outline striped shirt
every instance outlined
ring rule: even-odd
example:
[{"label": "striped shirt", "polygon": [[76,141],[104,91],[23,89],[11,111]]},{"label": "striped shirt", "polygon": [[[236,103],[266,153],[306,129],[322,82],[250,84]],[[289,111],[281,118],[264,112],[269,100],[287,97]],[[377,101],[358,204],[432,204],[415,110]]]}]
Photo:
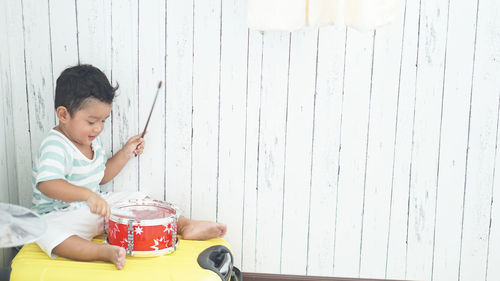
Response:
[{"label": "striped shirt", "polygon": [[43,214],[58,210],[65,209],[72,206],[76,207],[82,205],[84,202],[76,202],[68,203],[48,197],[38,190],[38,183],[51,180],[62,179],[72,184],[90,189],[94,192],[99,192],[99,185],[104,175],[105,166],[107,159],[105,151],[99,138],[94,139],[92,143],[92,148],[94,152],[93,159],[89,159],[65,136],[56,130],[52,129],[41,143],[39,151],[33,165],[32,176],[33,190],[32,209],[38,213]]}]

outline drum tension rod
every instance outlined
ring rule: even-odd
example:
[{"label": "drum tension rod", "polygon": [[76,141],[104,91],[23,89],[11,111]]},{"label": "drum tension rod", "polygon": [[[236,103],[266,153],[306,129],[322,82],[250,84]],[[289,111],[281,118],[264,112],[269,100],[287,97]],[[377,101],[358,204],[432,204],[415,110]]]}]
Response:
[{"label": "drum tension rod", "polygon": [[134,220],[128,220],[128,241],[127,254],[128,256],[132,256],[132,254],[134,246],[134,233],[133,224]]}]

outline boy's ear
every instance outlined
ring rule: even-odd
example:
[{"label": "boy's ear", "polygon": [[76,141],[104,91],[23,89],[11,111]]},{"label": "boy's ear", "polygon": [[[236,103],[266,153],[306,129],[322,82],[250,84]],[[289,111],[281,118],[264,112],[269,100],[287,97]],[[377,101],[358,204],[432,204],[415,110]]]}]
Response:
[{"label": "boy's ear", "polygon": [[60,122],[64,123],[70,119],[70,114],[66,107],[62,106],[60,106],[56,108],[56,112],[57,118],[58,118]]}]

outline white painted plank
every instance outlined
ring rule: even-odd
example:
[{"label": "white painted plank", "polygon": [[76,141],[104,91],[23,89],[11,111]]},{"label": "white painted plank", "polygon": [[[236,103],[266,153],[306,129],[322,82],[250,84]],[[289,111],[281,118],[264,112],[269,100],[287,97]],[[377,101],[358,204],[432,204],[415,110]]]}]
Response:
[{"label": "white painted plank", "polygon": [[177,204],[182,210],[186,217],[191,217],[191,169],[192,99],[192,72],[193,18],[192,1],[177,1],[167,0],[167,26],[166,51],[167,55],[166,66],[166,131],[166,200]]},{"label": "white painted plank", "polygon": [[420,3],[415,1],[406,1],[404,8],[404,22],[402,50],[396,54],[401,56],[400,76],[399,83],[397,120],[394,143],[393,170],[393,177],[391,185],[391,204],[390,221],[388,237],[386,269],[386,278],[397,279],[405,279],[406,273],[407,241],[408,219],[408,204],[410,180],[412,137],[414,119],[416,73],[417,69],[416,63],[418,48],[418,28]]},{"label": "white painted plank", "polygon": [[443,106],[440,151],[439,156],[439,168],[436,208],[436,218],[432,280],[458,280],[460,261],[460,252],[466,161],[472,77],[477,5],[477,1],[451,1],[449,9],[448,32],[447,41],[443,98]]},{"label": "white painted plank", "polygon": [[446,31],[448,1],[426,1],[421,3],[421,7],[418,57],[417,61],[418,65],[416,87],[415,121],[414,125],[410,191],[407,268],[407,279],[430,280],[432,273],[432,260],[434,243],[435,213],[439,144],[440,136],[444,65],[446,41]]},{"label": "white painted plank", "polygon": [[[7,131],[5,127],[5,120],[9,119],[2,105],[2,112],[0,112],[0,117],[2,121],[0,124],[0,186],[2,186],[0,193],[0,202],[9,203],[9,179],[8,160],[7,149],[8,151],[7,142]],[[3,68],[2,70],[2,74],[0,78],[0,82],[4,83],[5,77],[3,74]],[[0,90],[4,91],[6,87],[2,85]],[[0,61],[3,62],[3,57]],[[6,97],[2,97],[3,100]]]},{"label": "white painted plank", "polygon": [[225,0],[221,2],[222,8],[221,44],[220,87],[220,131],[218,185],[217,220],[226,224],[230,227],[225,238],[232,246],[236,266],[241,269],[241,260],[243,217],[243,198],[245,189],[244,182],[245,169],[246,97],[247,74],[245,70],[247,65],[248,34],[246,24],[246,1],[236,0]]},{"label": "white painted plank", "polygon": [[283,233],[281,251],[281,273],[305,275],[307,264],[307,250],[309,215],[309,206],[311,183],[311,169],[313,126],[313,111],[315,90],[318,29],[305,29],[291,34],[287,112],[285,165],[283,217]]},{"label": "white painted plank", "polygon": [[[112,51],[111,42],[112,35],[111,32],[111,1],[95,0],[76,1],[77,33],[76,41],[78,53],[79,63],[84,64],[90,64],[102,70],[111,82],[112,74],[111,68],[112,58],[111,49]],[[114,113],[105,121],[105,127],[100,137],[107,154],[110,158],[114,152],[113,147],[113,131],[112,126]],[[114,181],[112,181],[101,187],[102,191],[112,191]],[[121,92],[120,88],[117,93]],[[115,100],[119,99],[117,96]]]},{"label": "white painted plank", "polygon": [[260,113],[262,56],[263,36],[259,31],[248,30],[248,54],[246,106],[245,164],[243,218],[241,259],[242,271],[252,272],[256,272],[256,235],[257,227],[256,223],[257,217],[257,192],[259,141]]},{"label": "white painted plank", "polygon": [[15,125],[13,131],[13,136],[15,140],[15,145],[13,149],[16,161],[13,164],[13,170],[17,176],[18,198],[13,201],[27,207],[31,206],[32,191],[31,180],[31,153],[33,149],[31,143],[29,124],[30,121],[28,113],[27,93],[25,69],[25,58],[24,54],[25,50],[22,6],[20,1],[10,1],[5,10],[6,15],[5,20],[7,29],[8,47],[9,48],[8,65],[12,103],[12,120],[15,120]]},{"label": "white painted plank", "polygon": [[362,32],[352,29],[348,29],[347,34],[346,60],[342,118],[339,182],[338,190],[336,236],[335,241],[334,272],[335,276],[357,277],[359,273],[364,188],[369,110],[373,44],[373,32]]},{"label": "white painted plank", "polygon": [[281,255],[283,190],[285,145],[286,115],[289,50],[289,33],[265,32],[263,37],[262,80],[262,86],[260,116],[259,145],[257,211],[256,256],[256,272],[280,273]]},{"label": "white painted plank", "polygon": [[78,64],[78,57],[77,24],[75,3],[74,1],[55,0],[49,1],[50,23],[51,54],[52,60],[53,84],[56,85],[57,79],[62,71],[68,67]]},{"label": "white painted plank", "polygon": [[[2,181],[1,185],[3,189],[0,196],[1,202],[19,203],[18,194],[18,190],[16,174],[16,167],[15,142],[14,133],[15,123],[13,119],[13,101],[11,69],[9,60],[10,52],[8,43],[5,43],[0,46],[0,95],[2,102],[2,113],[0,113],[0,119],[4,123],[0,125],[0,136],[3,140],[0,145],[0,164],[2,172]],[[9,34],[8,30],[7,17],[5,14],[7,11],[5,3],[0,4],[0,9],[4,12],[2,19],[0,19],[0,42],[8,42],[8,38]]]},{"label": "white painted plank", "polygon": [[366,173],[363,218],[361,254],[360,277],[365,278],[375,278],[384,279],[387,257],[387,240],[390,220],[391,192],[391,186],[393,173],[394,143],[397,112],[398,86],[400,72],[401,58],[400,54],[402,45],[404,10],[401,10],[399,20],[376,30],[374,46],[374,56],[371,99]]},{"label": "white painted plank", "polygon": [[[116,2],[100,0],[89,0],[81,1],[76,2],[76,14],[78,23],[77,30],[78,31],[77,38],[79,57],[79,62],[83,64],[91,64],[100,69],[111,79],[111,49],[112,31],[112,15],[116,15],[113,20],[127,20],[127,15],[123,14],[121,19],[120,14],[112,13],[111,7]],[[133,2],[126,2],[133,6]]]},{"label": "white painted plank", "polygon": [[194,4],[193,55],[193,123],[192,154],[192,217],[196,219],[211,220],[216,220],[217,206],[218,178],[217,172],[219,163],[218,159],[219,131],[219,93],[220,71],[220,38],[220,24],[221,0],[199,1],[194,0]]},{"label": "white painted plank", "polygon": [[[486,268],[491,201],[493,182],[493,174],[496,137],[496,117],[498,110],[498,93],[480,91],[491,88],[490,84],[474,83],[474,87],[471,108],[471,121],[465,192],[462,244],[459,279],[464,280],[486,280]],[[476,62],[474,82],[481,78],[477,76],[482,72],[477,66],[482,60],[477,52],[482,48],[476,48]]]},{"label": "white painted plank", "polygon": [[[9,55],[9,44],[0,44],[0,94],[1,101],[0,112],[0,187],[0,202],[9,203],[9,188],[8,151],[12,149],[8,149],[8,138],[11,139],[11,134],[6,129],[7,121],[12,121],[12,114],[9,110],[7,101],[11,99],[10,82],[10,74],[8,57]],[[6,3],[2,2],[0,4],[0,42],[7,42],[8,38],[6,16]],[[4,251],[0,250],[0,266],[5,266],[4,255]]]},{"label": "white painted plank", "polygon": [[139,2],[139,100],[139,131],[142,132],[147,121],[154,98],[157,91],[159,81],[163,81],[148,127],[148,132],[145,137],[146,146],[144,152],[139,158],[139,189],[155,199],[165,200],[165,121],[165,35],[165,10],[166,6],[165,1],[161,0]]},{"label": "white painted plank", "polygon": [[30,126],[32,148],[33,148],[32,154],[36,155],[39,146],[45,134],[55,125],[53,91],[53,85],[50,49],[49,32],[48,3],[37,1],[28,0],[23,2],[23,8],[24,30],[26,65]]},{"label": "white painted plank", "polygon": [[313,149],[311,191],[311,200],[309,212],[309,241],[307,275],[333,276],[334,245],[337,198],[340,142],[344,64],[346,28],[324,27],[319,30],[316,87],[316,95],[314,121]]},{"label": "white painted plank", "polygon": [[[498,236],[498,218],[498,206],[491,204],[497,199],[492,197],[498,190],[499,185],[495,185],[495,156],[498,152],[497,142],[498,130],[498,121],[500,94],[498,80],[500,74],[499,55],[500,42],[499,33],[499,21],[497,13],[499,6],[498,1],[479,1],[478,14],[472,93],[469,138],[468,147],[464,209],[462,241],[459,278],[463,280],[498,280],[495,258],[488,260],[488,243],[490,243],[489,252],[498,256]],[[492,271],[488,272],[487,268]]]},{"label": "white painted plank", "polygon": [[[491,224],[489,232],[488,245],[488,250],[486,276],[486,280],[496,280],[500,275],[500,269],[497,265],[500,261],[500,206],[497,199],[500,195],[500,149],[499,151],[500,143],[500,132],[499,128],[500,122],[500,96],[499,99],[499,105],[497,121],[497,132],[496,139],[497,141],[495,155],[496,155],[494,171],[494,179],[492,193],[491,216]],[[497,65],[497,71],[499,70]]]},{"label": "white painted plank", "polygon": [[[113,151],[116,152],[121,149],[129,138],[139,133],[138,118],[138,12],[138,3],[135,1],[112,1],[112,14],[121,16],[112,18],[112,79],[113,83],[119,83],[120,87],[117,93],[119,93],[115,99],[112,113],[113,117]],[[134,191],[138,190],[138,161],[136,157],[135,159],[130,159],[120,173],[114,180],[114,191]]]}]

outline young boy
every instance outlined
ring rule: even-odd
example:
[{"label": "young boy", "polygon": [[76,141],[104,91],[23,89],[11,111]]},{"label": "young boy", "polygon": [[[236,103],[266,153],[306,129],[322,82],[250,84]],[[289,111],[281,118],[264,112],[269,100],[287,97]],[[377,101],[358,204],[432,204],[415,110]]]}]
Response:
[{"label": "young boy", "polygon": [[[90,239],[103,232],[104,221],[110,218],[110,205],[122,200],[146,198],[142,193],[112,193],[105,195],[99,194],[99,185],[104,184],[114,178],[129,160],[142,153],[144,148],[144,140],[138,135],[131,137],[122,148],[111,158],[107,159],[99,137],[104,127],[104,123],[111,113],[112,103],[116,89],[111,86],[106,76],[98,69],[89,65],[81,65],[65,69],[57,80],[55,102],[56,115],[60,123],[51,130],[42,142],[33,166],[33,209],[43,216],[48,225],[48,230],[36,243],[51,257],[60,256],[79,261],[93,261],[98,260],[112,262],[118,270],[125,266],[125,249],[114,245],[92,243]],[[227,227],[223,224],[214,222],[191,220],[181,216],[178,221],[178,232],[185,239],[205,240],[211,238],[224,236]]]}]

